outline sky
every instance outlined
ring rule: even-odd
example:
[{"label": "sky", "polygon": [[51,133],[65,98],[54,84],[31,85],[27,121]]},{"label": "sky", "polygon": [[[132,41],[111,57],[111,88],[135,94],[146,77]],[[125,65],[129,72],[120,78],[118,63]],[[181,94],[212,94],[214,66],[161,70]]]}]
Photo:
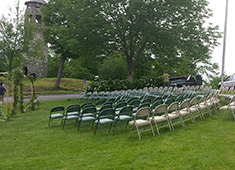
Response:
[{"label": "sky", "polygon": [[[235,73],[235,58],[233,50],[233,41],[235,38],[235,27],[235,21],[234,23],[232,19],[235,17],[235,9],[234,11],[235,5],[235,1],[233,0],[229,0],[228,5],[228,18],[226,42],[225,64],[225,74],[228,75]],[[220,32],[224,32],[225,13],[226,1],[227,0],[208,0],[209,4],[209,8],[213,10],[213,16],[210,20],[213,24],[218,25],[220,29]],[[222,63],[223,49],[223,39],[222,37],[219,41],[221,44],[213,50],[212,58],[211,62],[216,63],[218,63],[220,68],[220,74],[221,72]],[[15,4],[15,0],[0,0],[1,3],[0,8],[0,15],[4,14],[6,17],[9,12],[9,6],[13,8],[14,8]],[[21,9],[25,8],[25,0],[20,0],[20,5]]]}]

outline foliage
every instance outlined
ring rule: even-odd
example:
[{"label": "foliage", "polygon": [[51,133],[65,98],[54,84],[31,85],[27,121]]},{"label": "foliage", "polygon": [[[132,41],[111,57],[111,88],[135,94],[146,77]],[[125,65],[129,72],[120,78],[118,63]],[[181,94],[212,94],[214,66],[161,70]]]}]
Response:
[{"label": "foliage", "polygon": [[103,62],[99,67],[99,74],[98,74],[101,79],[107,80],[111,78],[114,79],[118,79],[122,80],[126,79],[126,75],[127,69],[124,58],[123,56],[117,54],[113,57],[106,57]]},{"label": "foliage", "polygon": [[60,56],[60,63],[57,74],[57,80],[55,84],[55,88],[59,88],[60,86],[60,82],[62,77],[65,60],[69,58],[74,58],[78,57],[77,55],[73,55],[73,53],[71,53],[70,45],[73,38],[72,37],[76,38],[76,36],[72,34],[72,28],[70,24],[70,19],[68,14],[72,12],[71,7],[71,3],[73,3],[69,1],[57,0],[54,3],[54,0],[52,0],[47,3],[42,6],[44,7],[41,7],[42,14],[42,20],[46,27],[44,29],[44,38],[46,42],[51,44],[50,48],[54,50],[55,53],[59,56]]},{"label": "foliage", "polygon": [[15,9],[15,13],[10,10],[10,13],[7,18],[3,15],[0,20],[0,55],[1,65],[10,72],[13,68],[15,68],[19,66],[23,60],[23,54],[29,51],[29,50],[32,45],[36,47],[30,51],[34,54],[38,46],[38,42],[37,41],[33,42],[31,41],[32,39],[33,41],[35,24],[33,23],[24,23],[25,18],[21,11],[19,7],[19,0],[18,0]]},{"label": "foliage", "polygon": [[19,108],[20,113],[23,113],[24,111],[24,107],[23,102],[24,104],[23,98],[24,100],[23,95],[23,81],[24,75],[23,71],[19,68],[17,68],[12,71],[11,77],[13,84],[10,85],[13,86],[13,90],[14,98],[13,106],[12,111],[11,109],[12,114],[16,114],[16,109]]},{"label": "foliage", "polygon": [[147,77],[140,79],[136,79],[132,82],[134,83],[130,83],[126,80],[120,80],[116,79],[116,80],[111,79],[107,80],[98,80],[94,81],[85,88],[85,92],[103,91],[111,91],[120,90],[137,89],[141,89],[145,87],[151,87],[162,86],[162,80],[159,76],[158,78],[154,77]]},{"label": "foliage", "polygon": [[218,76],[213,77],[211,76],[208,83],[207,81],[205,84],[207,86],[212,86],[212,88],[217,89],[218,87],[219,82],[221,82],[221,78],[222,77]]},{"label": "foliage", "polygon": [[[93,80],[95,78],[95,74],[93,72],[92,74],[92,69],[87,68],[90,66],[86,65],[85,64],[81,59],[72,59],[70,60],[65,62],[64,69],[64,77],[74,78],[81,79]],[[98,67],[97,65],[96,67]]]},{"label": "foliage", "polygon": [[30,110],[35,110],[35,97],[36,96],[32,95],[27,105]]},{"label": "foliage", "polygon": [[[147,68],[146,75],[148,71],[152,75],[162,73],[163,71],[170,72],[177,74],[183,72],[188,74],[198,72],[197,67],[199,63],[206,63],[210,64],[211,51],[218,43],[217,38],[221,37],[217,26],[210,25],[205,27],[205,21],[212,15],[210,10],[207,8],[208,4],[208,0],[195,1],[197,0],[188,0],[182,4],[182,0],[166,1],[156,1],[134,0],[130,1],[124,0],[112,1],[114,0],[86,1],[77,0],[73,1],[69,0],[51,0],[42,8],[43,14],[43,20],[46,25],[45,33],[45,37],[57,54],[66,54],[64,58],[80,57],[91,62],[93,67],[88,67],[89,70],[97,68],[97,64],[102,56],[109,57],[111,52],[119,51],[126,59],[127,75],[129,83],[133,81],[133,76],[141,78],[141,67],[137,66],[143,58],[141,57],[147,57],[149,62],[151,55],[154,62],[141,63]],[[178,70],[178,67],[187,66],[187,69]],[[92,71],[93,75],[96,72]]]},{"label": "foliage", "polygon": [[[86,1],[86,7],[82,6],[83,14],[77,26],[82,25],[81,21],[86,21],[86,27],[88,27],[109,44],[109,48],[122,51],[126,58],[128,70],[128,78],[129,82],[132,82],[132,76],[134,67],[139,61],[141,55],[147,52],[155,56],[155,61],[158,63],[155,68],[163,67],[160,72],[167,69],[174,69],[181,65],[183,62],[187,61],[187,65],[194,65],[190,69],[195,69],[197,63],[208,61],[211,57],[211,51],[216,44],[217,46],[217,38],[221,37],[218,32],[218,28],[211,25],[206,28],[203,21],[211,16],[211,11],[207,8],[208,2],[205,0],[201,1],[189,0],[185,3],[183,3],[179,0],[171,1],[157,1],[131,0],[133,1],[121,0],[116,1],[110,0],[106,1]],[[93,18],[92,23],[88,22],[84,18]],[[101,27],[97,27],[98,24],[93,23],[102,23]]]},{"label": "foliage", "polygon": [[60,58],[56,56],[56,55],[52,57],[51,55],[48,55],[48,76],[46,77],[53,78],[51,77],[56,77],[58,73],[58,70],[60,62]]}]

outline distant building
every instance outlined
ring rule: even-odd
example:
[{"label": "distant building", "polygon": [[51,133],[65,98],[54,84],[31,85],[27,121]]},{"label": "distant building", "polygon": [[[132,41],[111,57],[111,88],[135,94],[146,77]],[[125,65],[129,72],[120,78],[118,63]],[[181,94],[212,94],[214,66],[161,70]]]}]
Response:
[{"label": "distant building", "polygon": [[[42,45],[43,51],[42,49],[43,55],[41,56],[34,56],[28,57],[26,53],[24,57],[25,59],[25,61],[23,67],[25,74],[25,75],[34,74],[37,76],[35,77],[47,77],[48,63],[48,55],[47,57],[48,48],[46,44],[43,39],[43,35],[42,30],[43,32],[44,25],[41,20],[42,15],[40,11],[40,7],[45,3],[47,3],[43,0],[28,0],[30,1],[26,1],[25,4],[27,7],[26,11],[25,9],[25,14],[31,22],[35,22],[36,30],[35,29],[36,35],[34,41],[38,39],[42,40]],[[32,46],[31,48],[36,48]]]}]

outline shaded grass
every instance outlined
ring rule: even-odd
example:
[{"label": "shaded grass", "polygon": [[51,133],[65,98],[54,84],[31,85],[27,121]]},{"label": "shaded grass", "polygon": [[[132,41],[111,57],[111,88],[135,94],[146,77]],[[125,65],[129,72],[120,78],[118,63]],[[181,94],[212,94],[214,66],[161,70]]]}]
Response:
[{"label": "shaded grass", "polygon": [[101,136],[98,130],[96,136],[93,135],[93,129],[87,128],[85,132],[79,131],[71,125],[70,130],[67,126],[62,130],[60,124],[52,128],[47,127],[49,110],[52,106],[61,105],[66,107],[77,102],[75,99],[70,100],[42,101],[40,110],[32,111],[28,111],[23,114],[19,114],[8,122],[0,122],[0,169],[8,170],[9,169],[46,169],[50,170],[55,169],[124,169],[234,169],[235,163],[235,146],[233,143],[235,140],[235,133],[234,120],[232,119],[221,121],[222,113],[215,114],[211,117],[206,117],[205,121],[197,119],[195,124],[187,122],[185,127],[176,127],[175,131],[171,132],[167,129],[163,129],[160,136],[152,136],[151,132],[143,133],[142,140],[139,140],[137,134],[133,134],[128,138],[129,128],[122,133],[119,125],[117,134],[112,133]]},{"label": "shaded grass", "polygon": [[[85,86],[89,85],[90,81],[86,81],[86,83],[84,83],[84,80],[80,79],[66,78],[62,78],[61,81],[60,85],[60,89],[54,89],[55,81],[56,83],[56,78],[37,78],[35,82],[34,81],[35,91],[38,94],[49,94],[68,93],[79,93],[83,91]],[[23,81],[24,87],[24,93],[27,94],[31,94],[31,83],[29,79],[25,78]],[[1,76],[0,79],[0,81],[6,82],[6,78],[5,78]]]}]

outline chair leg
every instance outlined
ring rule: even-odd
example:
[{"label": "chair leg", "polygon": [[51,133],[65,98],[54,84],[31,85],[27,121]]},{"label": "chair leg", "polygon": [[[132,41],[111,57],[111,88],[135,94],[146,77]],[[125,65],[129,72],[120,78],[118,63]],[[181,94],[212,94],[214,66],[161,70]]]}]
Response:
[{"label": "chair leg", "polygon": [[97,131],[98,124],[96,122],[95,127],[94,135],[96,135],[96,131]]},{"label": "chair leg", "polygon": [[232,109],[231,112],[235,120],[235,115]]},{"label": "chair leg", "polygon": [[137,125],[135,125],[136,127],[139,138],[140,140],[141,138],[141,137],[139,129]]},{"label": "chair leg", "polygon": [[133,126],[132,124],[131,127],[129,134],[129,138],[130,137],[132,132]]},{"label": "chair leg", "polygon": [[81,121],[80,119],[78,122],[78,129],[77,129],[79,132]]},{"label": "chair leg", "polygon": [[101,137],[103,135],[102,130],[102,125],[99,126],[101,133]]},{"label": "chair leg", "polygon": [[185,125],[184,120],[182,116],[180,115],[179,114],[179,119],[182,126],[183,128]]},{"label": "chair leg", "polygon": [[220,120],[223,120],[225,116],[226,112],[225,110],[223,113],[222,119]]},{"label": "chair leg", "polygon": [[112,124],[110,124],[109,129],[108,133],[109,131],[109,134],[112,126]]},{"label": "chair leg", "polygon": [[66,118],[65,120],[64,118],[63,123],[62,129],[64,129],[65,124],[66,122]]},{"label": "chair leg", "polygon": [[127,121],[125,128],[127,128],[129,121]]},{"label": "chair leg", "polygon": [[153,136],[155,136],[155,135],[151,121],[150,120],[150,125],[152,132]]},{"label": "chair leg", "polygon": [[156,121],[155,123],[154,121],[156,129],[158,135],[160,135],[159,129]]},{"label": "chair leg", "polygon": [[170,130],[171,131],[172,131],[172,127],[169,119],[167,119],[168,126]]},{"label": "chair leg", "polygon": [[174,126],[171,119],[169,119],[170,124],[172,129],[173,132],[174,130]]}]

